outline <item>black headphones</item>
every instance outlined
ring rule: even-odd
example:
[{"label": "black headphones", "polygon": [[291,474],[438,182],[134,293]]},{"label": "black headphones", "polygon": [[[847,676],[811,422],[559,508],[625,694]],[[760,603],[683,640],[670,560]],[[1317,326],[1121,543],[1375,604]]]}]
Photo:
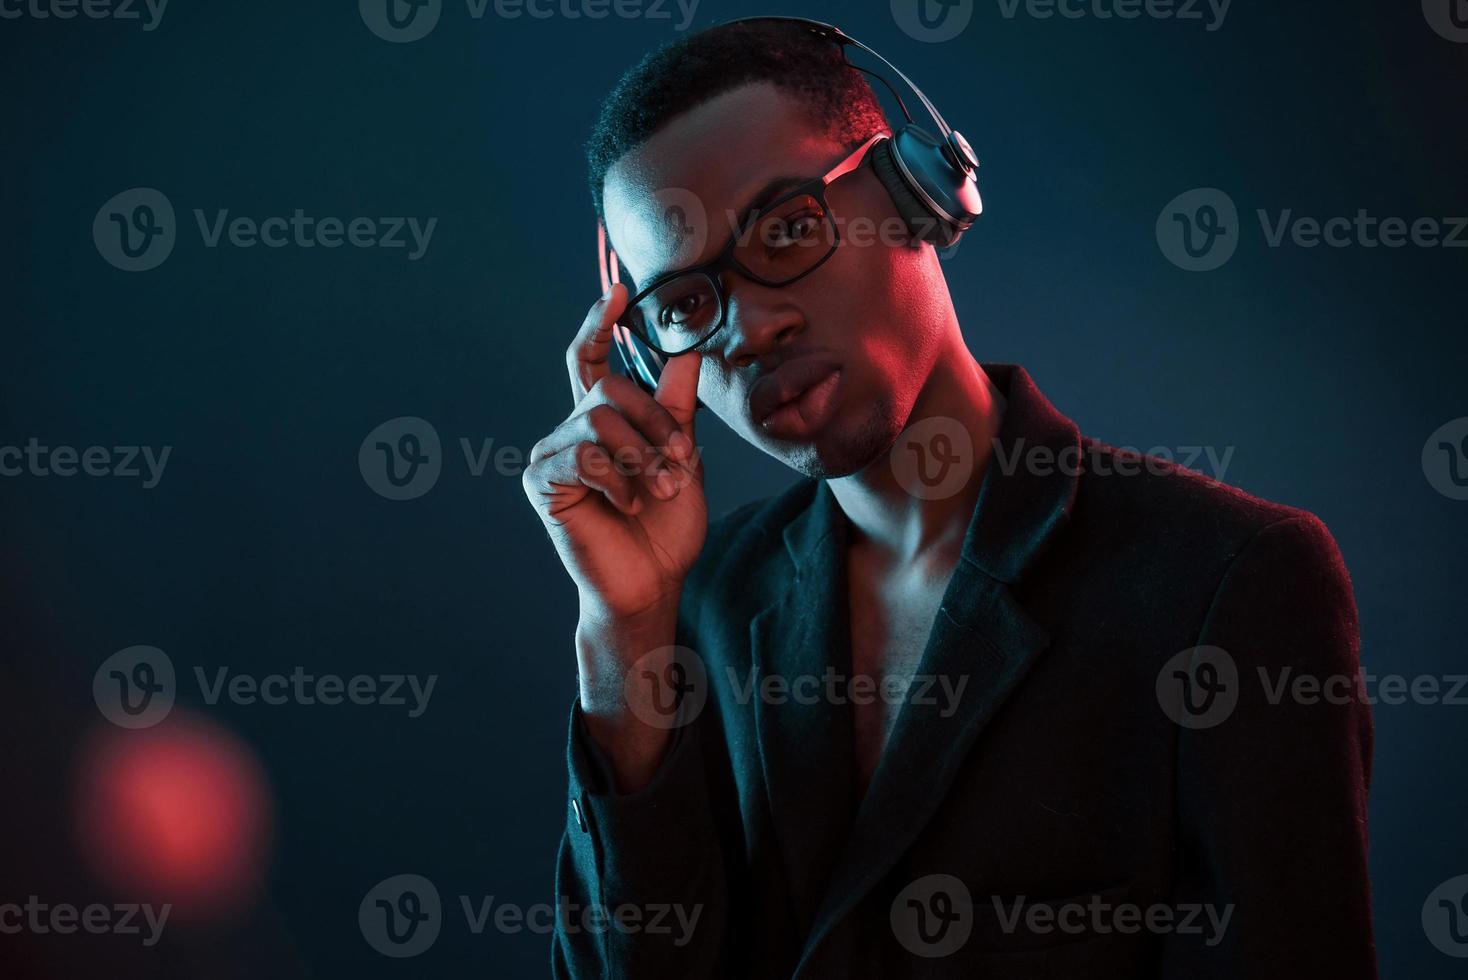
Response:
[{"label": "black headphones", "polygon": [[[802,18],[773,16],[735,19],[720,26],[760,20],[785,21],[800,24],[821,39],[844,47],[849,45],[869,54],[891,70],[918,98],[938,128],[936,136],[914,123],[901,97],[885,77],[854,65],[850,66],[883,82],[896,100],[906,121],[894,136],[877,140],[870,152],[873,170],[890,196],[913,239],[944,248],[955,243],[983,210],[975,173],[980,164],[966,139],[949,125],[916,84],[880,54],[831,25]],[[613,341],[628,376],[649,393],[654,392],[665,360],[621,324],[613,324]],[[598,221],[598,251],[603,293],[620,280],[616,252],[610,248],[604,224]]]}]

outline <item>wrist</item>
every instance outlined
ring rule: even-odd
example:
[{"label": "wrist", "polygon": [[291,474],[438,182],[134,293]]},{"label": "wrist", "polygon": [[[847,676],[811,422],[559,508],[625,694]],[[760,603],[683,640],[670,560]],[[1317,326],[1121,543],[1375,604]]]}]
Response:
[{"label": "wrist", "polygon": [[607,606],[594,595],[582,594],[579,599],[577,634],[590,640],[605,641],[639,641],[653,639],[665,635],[670,644],[675,629],[681,594],[681,589],[664,595],[636,611],[619,611]]}]

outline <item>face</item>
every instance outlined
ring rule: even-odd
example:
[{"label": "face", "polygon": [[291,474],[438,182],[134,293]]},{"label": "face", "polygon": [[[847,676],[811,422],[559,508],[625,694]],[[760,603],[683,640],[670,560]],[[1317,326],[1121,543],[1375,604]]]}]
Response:
[{"label": "face", "polygon": [[[741,437],[807,476],[833,478],[855,474],[887,452],[901,431],[944,343],[952,308],[933,249],[907,239],[895,207],[868,163],[827,187],[827,201],[842,241],[825,263],[797,282],[778,287],[762,285],[729,268],[720,272],[726,298],[726,322],[703,346],[698,397]],[[825,133],[800,102],[769,83],[736,88],[680,116],[611,166],[602,189],[608,234],[635,287],[666,273],[711,260],[722,251],[751,207],[766,204],[834,167],[850,150]],[[831,365],[837,373],[806,398],[781,410],[785,424],[771,417],[768,430],[753,418],[750,396],[755,383],[789,362],[782,376],[809,379],[801,364]]]}]

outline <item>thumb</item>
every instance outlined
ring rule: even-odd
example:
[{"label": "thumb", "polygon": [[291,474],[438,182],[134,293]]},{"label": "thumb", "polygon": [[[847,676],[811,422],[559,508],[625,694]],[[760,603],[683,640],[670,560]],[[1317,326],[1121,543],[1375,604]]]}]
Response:
[{"label": "thumb", "polygon": [[694,418],[697,407],[698,384],[702,355],[697,352],[689,352],[669,359],[661,373],[654,397],[673,417],[689,440],[694,440]]}]

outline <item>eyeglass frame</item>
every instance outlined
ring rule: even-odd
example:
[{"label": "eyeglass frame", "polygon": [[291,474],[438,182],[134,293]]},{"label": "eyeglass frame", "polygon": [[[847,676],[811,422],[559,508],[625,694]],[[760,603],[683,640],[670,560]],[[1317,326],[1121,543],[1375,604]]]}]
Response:
[{"label": "eyeglass frame", "polygon": [[[789,286],[817,270],[833,255],[841,243],[839,224],[829,220],[832,211],[825,195],[831,183],[861,167],[873,146],[883,139],[890,138],[890,133],[880,132],[870,137],[824,174],[796,187],[753,212],[718,255],[706,262],[660,275],[628,300],[625,310],[630,311],[645,297],[676,279],[691,275],[702,275],[711,282],[720,305],[719,321],[697,341],[678,353],[671,353],[660,347],[640,330],[619,321],[618,325],[627,330],[658,355],[669,358],[688,353],[705,343],[722,329],[728,318],[728,291],[717,274],[729,267],[757,284],[775,288]],[[778,282],[767,279],[751,271],[734,256],[735,249],[763,216],[779,206],[802,195],[812,196],[822,206],[833,233],[832,243],[825,255],[814,264],[791,278]]]}]

